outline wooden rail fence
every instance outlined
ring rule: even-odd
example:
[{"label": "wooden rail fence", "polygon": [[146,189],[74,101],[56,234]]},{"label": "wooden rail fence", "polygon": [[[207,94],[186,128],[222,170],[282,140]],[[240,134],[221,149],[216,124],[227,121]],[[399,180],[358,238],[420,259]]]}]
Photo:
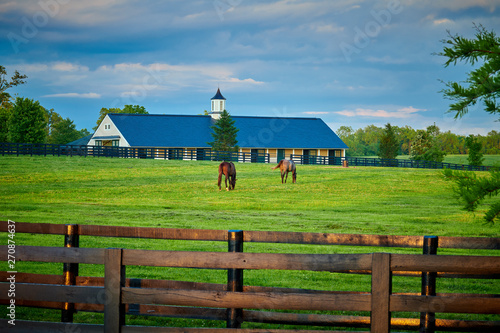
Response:
[{"label": "wooden rail fence", "polygon": [[[15,305],[60,309],[62,322],[34,322],[17,318],[13,327],[6,318],[0,319],[0,330],[8,328],[15,332],[220,332],[237,330],[243,332],[289,332],[286,330],[240,329],[242,322],[276,323],[298,325],[367,328],[374,332],[388,332],[392,330],[498,332],[500,328],[500,321],[435,319],[434,313],[500,314],[500,294],[479,294],[437,293],[435,283],[439,277],[500,279],[500,257],[495,255],[477,256],[435,255],[438,248],[454,248],[496,250],[500,249],[500,238],[393,236],[224,230],[177,229],[24,223],[15,223],[15,233],[50,234],[65,235],[65,247],[2,245],[0,260],[7,261],[13,247],[16,261],[65,263],[63,275],[47,275],[5,271],[0,273],[0,302],[9,305],[13,298],[7,297],[11,284],[7,278],[15,274]],[[243,270],[297,270],[371,274],[371,290],[364,292],[348,292],[250,286],[244,285]],[[79,236],[122,237],[180,240],[224,241],[228,243],[228,252],[169,251],[113,248],[109,249],[80,247]],[[388,253],[340,254],[243,253],[243,242],[311,244],[423,248],[423,254],[394,254]],[[129,278],[125,275],[126,266],[179,267],[228,270],[228,284]],[[126,314],[196,318],[226,321],[228,329],[208,329],[137,326],[127,325]],[[416,276],[422,278],[422,293],[392,293],[392,279],[393,275]],[[74,310],[104,313],[103,325],[73,323]],[[104,277],[78,277],[78,264],[91,264],[104,265]],[[368,311],[370,316],[274,312],[261,310],[351,311]],[[422,313],[420,318],[392,318],[392,312],[407,312]],[[12,221],[0,222],[0,232],[12,233]]]}]

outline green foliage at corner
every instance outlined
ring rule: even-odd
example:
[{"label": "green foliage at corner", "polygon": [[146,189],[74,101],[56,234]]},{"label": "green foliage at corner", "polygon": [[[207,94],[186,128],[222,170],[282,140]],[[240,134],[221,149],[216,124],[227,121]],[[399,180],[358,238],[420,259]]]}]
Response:
[{"label": "green foliage at corner", "polygon": [[470,39],[457,35],[450,35],[442,42],[446,45],[440,55],[448,58],[445,64],[445,68],[452,64],[455,65],[459,62],[468,63],[473,67],[477,63],[483,64],[469,73],[464,85],[453,81],[446,83],[447,89],[443,89],[444,96],[454,101],[450,106],[449,113],[455,113],[455,118],[460,118],[467,114],[470,106],[474,106],[477,102],[482,101],[485,107],[485,111],[492,114],[500,114],[500,106],[497,101],[500,96],[500,39],[494,31],[488,31],[481,25],[475,25],[475,38]]},{"label": "green foliage at corner", "polygon": [[399,141],[396,136],[395,132],[390,123],[385,125],[385,129],[380,139],[380,143],[378,156],[383,159],[395,159],[398,155],[399,145]]},{"label": "green foliage at corner", "polygon": [[208,143],[214,151],[238,151],[239,147],[237,145],[237,133],[239,130],[234,126],[235,122],[231,117],[229,113],[225,110],[221,113],[220,117],[211,128],[213,132],[211,134],[214,139],[214,141]]},{"label": "green foliage at corner", "polygon": [[[498,195],[500,192],[500,169],[496,168],[490,171],[490,177],[478,177],[476,173],[464,171],[453,171],[449,169],[446,169],[442,172],[447,180],[453,180],[455,183],[454,191],[458,195],[459,199],[464,205],[464,209],[471,212],[476,211],[480,203],[486,198],[491,198]],[[490,204],[489,208],[484,215],[484,219],[488,222],[492,223],[500,221],[500,200],[496,200]]]}]

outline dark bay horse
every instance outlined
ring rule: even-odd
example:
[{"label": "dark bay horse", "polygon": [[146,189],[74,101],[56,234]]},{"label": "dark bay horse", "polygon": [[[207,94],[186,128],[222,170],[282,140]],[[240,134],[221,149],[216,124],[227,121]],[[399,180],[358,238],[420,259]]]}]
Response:
[{"label": "dark bay horse", "polygon": [[[296,168],[295,164],[292,160],[288,160],[284,159],[280,161],[276,167],[270,169],[274,170],[280,167],[282,183],[286,183],[287,178],[289,172],[292,172],[293,179],[293,183],[296,183]],[[286,173],[286,178],[285,176]]]},{"label": "dark bay horse", "polygon": [[[228,191],[232,189],[234,190],[236,183],[236,170],[234,164],[231,162],[222,162],[219,166],[218,171],[219,169],[218,184],[219,190],[221,190],[221,181],[223,173],[225,177],[225,181],[226,189]],[[228,178],[229,180],[229,188],[228,185]]]}]

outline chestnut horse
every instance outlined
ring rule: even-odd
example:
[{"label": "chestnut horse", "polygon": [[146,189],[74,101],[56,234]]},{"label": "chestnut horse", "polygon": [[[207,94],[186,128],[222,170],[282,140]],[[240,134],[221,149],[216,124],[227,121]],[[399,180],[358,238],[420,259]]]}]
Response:
[{"label": "chestnut horse", "polygon": [[[225,177],[225,181],[226,189],[228,191],[232,189],[234,190],[236,183],[236,170],[234,164],[231,162],[222,162],[219,166],[218,171],[219,169],[218,184],[219,190],[221,190],[221,181],[223,173]],[[229,188],[228,185],[228,178],[229,180]]]},{"label": "chestnut horse", "polygon": [[[287,178],[289,172],[292,172],[293,179],[293,183],[296,183],[296,168],[295,164],[292,160],[288,160],[284,159],[280,161],[276,167],[270,169],[274,170],[280,167],[282,183],[286,183]],[[285,176],[286,173],[286,178]]]}]

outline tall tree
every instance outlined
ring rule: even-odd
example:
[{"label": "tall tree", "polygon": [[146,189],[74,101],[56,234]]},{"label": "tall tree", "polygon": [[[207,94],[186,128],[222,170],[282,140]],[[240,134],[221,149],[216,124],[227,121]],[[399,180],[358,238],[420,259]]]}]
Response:
[{"label": "tall tree", "polygon": [[26,80],[27,76],[19,73],[16,69],[13,76],[9,79],[7,75],[6,67],[0,65],[0,107],[8,108],[7,106],[11,107],[11,96],[6,90],[12,87],[26,83],[25,78]]},{"label": "tall tree", "polygon": [[469,165],[480,166],[481,166],[484,160],[484,159],[482,151],[483,146],[482,146],[481,142],[479,142],[477,138],[472,135],[471,135],[467,137],[465,141],[465,145],[468,149],[468,161]]},{"label": "tall tree", "polygon": [[6,90],[15,86],[20,85],[26,83],[25,78],[26,80],[27,76],[19,73],[17,70],[13,73],[15,74],[9,78],[5,67],[0,65],[0,142],[6,142],[9,140],[8,131],[8,122],[12,112],[13,105],[11,96]]},{"label": "tall tree", "polygon": [[399,141],[396,136],[393,127],[388,123],[385,125],[385,129],[380,139],[380,142],[378,156],[383,159],[394,159],[397,157],[399,148]]},{"label": "tall tree", "polygon": [[112,113],[117,113],[138,114],[148,114],[144,106],[134,105],[125,105],[123,109],[117,108],[103,108],[100,110],[99,117],[96,123],[96,125],[93,129],[95,132],[107,114]]},{"label": "tall tree", "polygon": [[[492,114],[500,113],[500,105],[496,103],[500,95],[500,40],[493,31],[489,32],[482,25],[475,26],[476,32],[474,39],[468,39],[458,35],[452,36],[449,32],[449,40],[442,41],[447,45],[439,55],[449,58],[445,63],[445,67],[460,61],[468,63],[472,66],[481,61],[482,65],[467,74],[467,88],[456,82],[450,82],[446,84],[448,89],[443,90],[444,96],[457,102],[451,104],[449,112],[455,112],[455,118],[460,118],[467,114],[469,107],[482,100],[485,106],[485,111]],[[482,200],[487,196],[491,197],[496,196],[500,193],[500,169],[494,167],[491,171],[491,178],[484,177],[478,178],[473,172],[465,172],[445,170],[445,176],[455,181],[455,190],[463,201],[467,210],[475,211]],[[500,220],[500,200],[496,198],[485,215],[485,220],[492,223]]]},{"label": "tall tree", "polygon": [[239,130],[234,126],[235,122],[231,117],[229,113],[225,110],[221,113],[220,117],[211,128],[213,132],[211,134],[215,140],[207,143],[216,151],[236,151],[240,148],[237,145],[237,133]]},{"label": "tall tree", "polygon": [[465,82],[467,85],[462,85],[457,82],[450,82],[446,83],[447,89],[443,90],[444,96],[457,102],[451,104],[449,112],[455,113],[455,118],[460,118],[467,114],[470,106],[474,105],[479,101],[483,101],[486,111],[492,114],[500,114],[500,104],[496,101],[500,96],[500,38],[496,36],[495,31],[488,31],[481,25],[475,25],[476,34],[474,39],[470,39],[457,35],[452,35],[448,32],[449,38],[443,41],[446,45],[440,55],[448,58],[445,63],[445,68],[451,64],[455,65],[462,60],[465,64],[470,63],[471,67],[478,63],[482,63],[482,65],[470,72]]},{"label": "tall tree", "polygon": [[31,99],[17,97],[9,121],[9,138],[11,142],[24,143],[44,143],[46,138],[46,113],[44,108],[40,105],[38,101],[34,101]]}]

